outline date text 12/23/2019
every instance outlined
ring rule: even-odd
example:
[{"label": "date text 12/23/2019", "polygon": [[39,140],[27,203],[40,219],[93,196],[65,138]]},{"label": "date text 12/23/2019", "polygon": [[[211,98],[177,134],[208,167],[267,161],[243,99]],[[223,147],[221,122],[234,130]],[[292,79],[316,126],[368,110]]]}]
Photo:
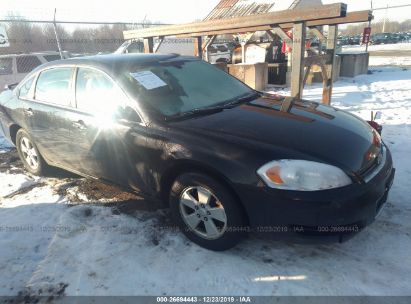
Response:
[{"label": "date text 12/23/2019", "polygon": [[252,298],[247,296],[203,296],[199,297],[195,296],[161,296],[156,298],[157,303],[252,303]]}]

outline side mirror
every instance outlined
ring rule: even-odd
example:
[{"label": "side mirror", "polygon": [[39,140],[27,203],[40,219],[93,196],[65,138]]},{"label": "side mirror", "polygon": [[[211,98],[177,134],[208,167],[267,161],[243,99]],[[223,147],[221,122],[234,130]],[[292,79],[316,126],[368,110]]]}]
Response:
[{"label": "side mirror", "polygon": [[120,125],[132,128],[133,127],[139,125],[139,122],[127,120],[128,119],[121,119],[117,120],[118,121],[116,122]]},{"label": "side mirror", "polygon": [[134,109],[128,106],[124,107],[126,108],[120,108],[116,116],[118,122],[123,123],[127,125],[138,123],[142,122],[139,116]]},{"label": "side mirror", "polygon": [[13,90],[18,84],[19,83],[14,83],[12,84],[6,84],[4,88],[6,90]]}]

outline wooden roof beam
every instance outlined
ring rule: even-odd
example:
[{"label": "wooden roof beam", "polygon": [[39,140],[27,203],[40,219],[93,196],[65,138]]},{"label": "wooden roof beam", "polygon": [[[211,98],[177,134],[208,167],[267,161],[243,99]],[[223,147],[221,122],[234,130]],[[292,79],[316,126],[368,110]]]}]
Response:
[{"label": "wooden roof beam", "polygon": [[163,36],[170,36],[195,33],[202,32],[200,33],[206,32],[227,30],[240,27],[252,27],[276,24],[300,22],[304,21],[331,18],[337,18],[346,16],[347,5],[343,3],[336,3],[313,8],[279,11],[256,15],[252,15],[207,21],[193,23],[154,27],[136,30],[123,31],[124,39],[145,38]]},{"label": "wooden roof beam", "polygon": [[[308,21],[306,23],[308,28],[309,27],[325,25],[331,25],[346,24],[351,23],[366,22],[372,20],[373,18],[372,12],[369,10],[365,10],[363,11],[357,11],[348,13],[345,17],[334,18],[318,20],[314,20]],[[293,23],[284,23],[279,25],[281,26],[279,27],[285,28],[289,28],[293,27]]]},{"label": "wooden roof beam", "polygon": [[[251,27],[244,27],[234,28],[226,30],[213,31],[199,32],[195,32],[188,34],[176,35],[176,37],[181,38],[186,38],[202,36],[230,34],[251,32],[272,30],[272,28],[279,27],[285,29],[293,27],[293,23],[283,23],[276,25],[277,24],[259,26]],[[306,24],[309,28],[310,27],[325,25],[330,25],[343,24],[363,22],[367,22],[373,18],[371,11],[367,10],[363,11],[359,11],[347,13],[346,17],[336,18],[330,18],[318,20],[307,21]]]}]

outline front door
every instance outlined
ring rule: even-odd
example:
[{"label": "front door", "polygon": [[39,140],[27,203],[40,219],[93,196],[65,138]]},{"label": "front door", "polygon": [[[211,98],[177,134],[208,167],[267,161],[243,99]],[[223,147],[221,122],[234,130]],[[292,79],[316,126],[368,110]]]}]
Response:
[{"label": "front door", "polygon": [[146,138],[144,134],[146,128],[140,122],[138,114],[129,106],[127,97],[117,84],[107,75],[99,70],[79,67],[77,71],[75,96],[77,112],[71,116],[72,122],[72,130],[71,134],[73,143],[76,143],[77,149],[76,157],[73,164],[79,171],[96,177],[100,177],[122,185],[129,186],[137,190],[146,191],[146,184],[144,175],[140,170],[146,158],[145,145]]}]

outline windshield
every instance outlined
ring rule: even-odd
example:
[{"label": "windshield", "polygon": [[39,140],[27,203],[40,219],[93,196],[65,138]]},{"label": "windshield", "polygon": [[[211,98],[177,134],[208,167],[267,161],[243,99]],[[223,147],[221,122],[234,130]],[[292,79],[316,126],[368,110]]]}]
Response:
[{"label": "windshield", "polygon": [[254,91],[241,82],[230,76],[223,71],[209,64],[199,60],[173,60],[158,63],[154,63],[126,72],[126,76],[131,87],[141,103],[148,105],[165,116],[170,116],[199,109],[222,105]]}]

